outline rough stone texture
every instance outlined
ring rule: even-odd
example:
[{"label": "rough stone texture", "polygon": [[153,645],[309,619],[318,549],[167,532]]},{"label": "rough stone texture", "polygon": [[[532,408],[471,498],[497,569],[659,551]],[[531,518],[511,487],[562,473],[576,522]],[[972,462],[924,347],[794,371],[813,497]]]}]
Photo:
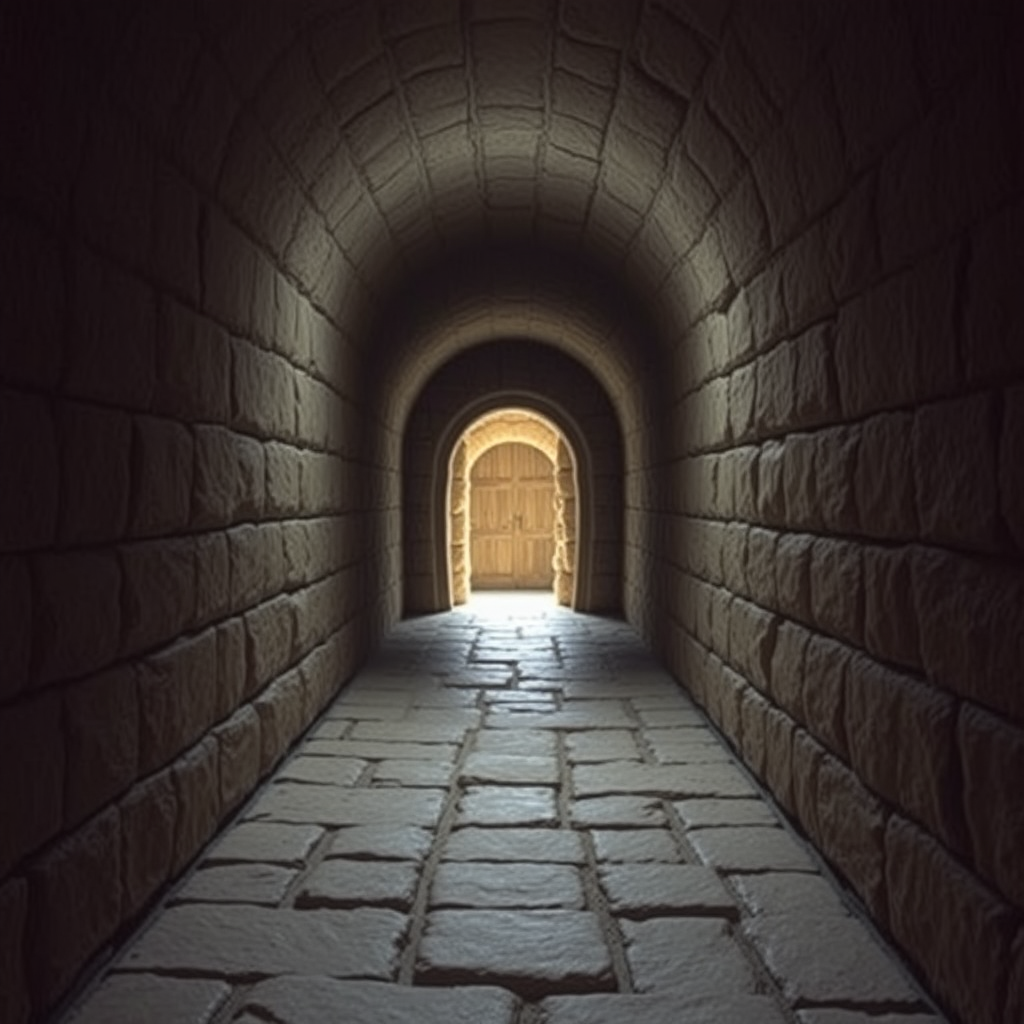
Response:
[{"label": "rough stone texture", "polygon": [[[834,1009],[811,1009],[801,1011],[798,1015],[799,1024],[864,1024],[865,1014],[856,1010]],[[927,1013],[894,1014],[870,1015],[871,1024],[941,1024],[941,1018]]]},{"label": "rough stone texture", "polygon": [[571,807],[571,816],[575,827],[625,827],[636,828],[665,826],[666,819],[659,800],[648,797],[610,796],[573,800]]},{"label": "rough stone texture", "polygon": [[338,1020],[339,1007],[344,1007],[346,1024],[378,1024],[385,1018],[389,1024],[476,1024],[485,1020],[489,1024],[514,1024],[519,1012],[519,1000],[506,990],[484,986],[446,989],[386,985],[370,981],[341,981],[320,977],[276,978],[258,983],[250,989],[242,1004],[242,1009],[258,1014],[258,1019],[265,1019],[269,1015],[285,1024],[332,1024]]},{"label": "rough stone texture", "polygon": [[586,906],[579,872],[569,865],[498,862],[494,863],[449,861],[439,866],[431,887],[430,908],[504,908],[528,910],[550,908],[581,910]]},{"label": "rough stone texture", "polygon": [[713,869],[688,864],[621,864],[601,866],[599,877],[610,908],[617,915],[630,918],[665,917],[679,915],[704,915],[736,918],[737,908]]},{"label": "rough stone texture", "polygon": [[754,993],[756,983],[748,962],[723,921],[661,918],[642,922],[626,921],[621,925],[630,969],[636,991],[643,993],[669,990],[688,997],[707,996],[715,992]]},{"label": "rough stone texture", "polygon": [[487,784],[499,783],[533,785],[555,785],[558,781],[558,765],[553,759],[547,759],[477,752],[470,754],[459,775],[466,784]]},{"label": "rough stone texture", "polygon": [[296,898],[296,907],[345,908],[363,906],[379,906],[407,912],[412,905],[420,873],[415,864],[398,861],[375,863],[363,860],[332,859],[318,866],[305,880]]},{"label": "rough stone texture", "polygon": [[143,1019],[154,1024],[209,1024],[230,996],[231,988],[222,981],[198,979],[173,979],[150,974],[116,974],[109,977],[69,1019],[76,1024],[124,1024]]},{"label": "rough stone texture", "polygon": [[553,789],[540,787],[530,787],[470,786],[465,791],[459,803],[457,826],[550,825],[557,823],[558,815]]},{"label": "rough stone texture", "polygon": [[682,859],[678,846],[669,831],[664,829],[640,829],[628,831],[593,829],[591,833],[596,857],[599,862],[618,863],[646,863],[650,862],[675,863]]},{"label": "rough stone texture", "polygon": [[686,835],[703,861],[721,871],[732,872],[762,871],[768,869],[779,870],[814,871],[814,865],[805,849],[787,832],[780,828],[769,828],[757,826],[738,826],[726,828],[702,828],[690,830]]},{"label": "rough stone texture", "polygon": [[429,913],[417,963],[417,978],[429,984],[493,983],[533,999],[551,992],[593,991],[610,990],[614,985],[611,962],[596,915],[572,910],[516,911],[477,910],[446,910]]},{"label": "rough stone texture", "polygon": [[695,765],[649,765],[632,762],[610,762],[606,764],[576,766],[573,771],[573,790],[577,797],[582,798],[625,793],[636,793],[672,798],[695,796],[741,797],[752,794],[750,784],[734,766],[727,764]]},{"label": "rough stone texture", "polygon": [[193,874],[186,883],[174,893],[173,904],[184,903],[241,903],[273,907],[280,903],[297,872],[281,866],[255,863],[207,866]]},{"label": "rough stone texture", "polygon": [[359,759],[312,757],[299,756],[291,759],[280,769],[277,777],[284,780],[337,786],[341,787],[352,786],[359,778],[367,767],[367,762]]},{"label": "rough stone texture", "polygon": [[[618,1024],[625,1019],[638,1024],[675,1024],[684,1020],[689,1024],[718,1024],[724,1020],[732,1024],[781,1024],[784,1018],[771,999],[763,996],[729,993],[712,997],[672,994],[564,996],[546,998],[540,1005],[540,1024]],[[925,1022],[908,1021],[908,1024],[925,1024]]]},{"label": "rough stone texture", "polygon": [[122,873],[122,913],[126,916],[136,914],[171,876],[175,834],[181,812],[171,770],[167,769],[136,784],[119,803],[122,836],[121,849]]},{"label": "rough stone texture", "polygon": [[367,825],[343,828],[336,833],[328,849],[328,857],[335,857],[409,861],[420,863],[426,858],[432,844],[432,834],[426,829],[393,825]]},{"label": "rough stone texture", "polygon": [[467,827],[452,831],[443,849],[443,859],[454,861],[491,861],[548,862],[574,864],[582,864],[585,859],[580,835],[573,831],[544,828],[485,828]]},{"label": "rough stone texture", "polygon": [[125,955],[119,968],[133,972],[154,970],[203,973],[232,980],[289,973],[321,974],[333,977],[352,976],[391,980],[397,964],[399,945],[406,930],[406,919],[395,911],[369,908],[343,911],[313,910],[297,911],[238,905],[223,906],[189,905],[169,908]]},{"label": "rough stone texture", "polygon": [[440,814],[443,794],[439,791],[414,789],[336,790],[332,787],[306,785],[301,783],[282,782],[273,786],[246,811],[246,821],[267,820],[301,823],[313,823],[325,826],[395,824],[430,827],[436,824]]},{"label": "rough stone texture", "polygon": [[715,800],[709,799],[695,799],[676,802],[673,806],[683,822],[689,828],[699,828],[731,825],[736,826],[770,826],[776,824],[776,817],[770,808],[763,801],[748,799]]}]

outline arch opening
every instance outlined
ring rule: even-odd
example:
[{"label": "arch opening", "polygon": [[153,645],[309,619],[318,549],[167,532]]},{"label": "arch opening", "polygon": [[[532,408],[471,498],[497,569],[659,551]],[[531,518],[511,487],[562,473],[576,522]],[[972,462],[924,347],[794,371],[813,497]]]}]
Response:
[{"label": "arch opening", "polygon": [[553,420],[531,409],[512,406],[490,411],[473,420],[456,440],[449,460],[446,515],[449,589],[453,606],[465,603],[473,592],[496,589],[551,590],[558,605],[574,607],[576,599],[579,517],[577,456],[569,439]]}]

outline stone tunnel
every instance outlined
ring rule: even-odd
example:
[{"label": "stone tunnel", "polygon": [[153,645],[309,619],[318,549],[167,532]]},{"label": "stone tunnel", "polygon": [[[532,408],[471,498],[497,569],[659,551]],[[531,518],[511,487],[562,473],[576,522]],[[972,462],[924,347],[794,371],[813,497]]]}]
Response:
[{"label": "stone tunnel", "polygon": [[480,419],[510,408],[541,417],[575,454],[573,614],[622,618],[707,717],[799,835],[806,839],[949,1017],[964,1024],[1021,1024],[1024,1012],[1024,266],[1022,12],[1015,2],[840,0],[324,0],[54,4],[42,0],[0,12],[2,286],[0,332],[0,1019],[6,1024],[49,1020],[175,883],[403,620],[452,608],[448,471],[461,434]]}]

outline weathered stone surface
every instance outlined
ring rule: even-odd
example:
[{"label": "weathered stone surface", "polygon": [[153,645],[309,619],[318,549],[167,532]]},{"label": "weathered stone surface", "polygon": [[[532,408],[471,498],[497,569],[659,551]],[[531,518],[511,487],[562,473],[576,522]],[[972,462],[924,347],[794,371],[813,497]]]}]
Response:
[{"label": "weathered stone surface", "polygon": [[[866,1018],[862,1011],[839,1009],[809,1009],[798,1012],[797,1017],[801,1024],[863,1024]],[[926,1013],[892,1014],[870,1015],[871,1024],[942,1024],[942,1018]]]},{"label": "weathered stone surface", "polygon": [[175,762],[173,769],[179,812],[175,838],[173,871],[178,872],[192,859],[212,836],[220,819],[219,774],[219,749],[213,737],[207,737]]},{"label": "weathered stone surface", "polygon": [[385,786],[439,788],[449,786],[454,772],[454,765],[443,763],[431,763],[423,760],[401,759],[392,759],[379,762],[372,769],[374,785]]},{"label": "weathered stone surface", "polygon": [[725,828],[704,828],[690,830],[686,836],[704,862],[724,872],[756,872],[770,870],[814,871],[815,867],[806,850],[784,829],[756,826],[737,826]]},{"label": "weathered stone surface", "polygon": [[863,641],[863,607],[862,592],[863,584],[862,555],[860,546],[850,542],[820,538],[812,545],[810,570],[811,592],[811,610],[814,622],[822,630],[840,639],[861,646]]},{"label": "weathered stone surface", "polygon": [[527,728],[554,729],[569,731],[584,731],[598,729],[609,729],[620,730],[636,724],[618,700],[572,701],[565,709],[553,712],[529,712],[517,713],[505,711],[493,711],[487,715],[486,724],[488,728],[511,729]]},{"label": "weathered stone surface", "polygon": [[668,830],[645,828],[633,830],[594,829],[591,833],[596,857],[599,862],[616,863],[648,863],[653,862],[670,864],[680,861],[682,857],[678,846]]},{"label": "weathered stone surface", "polygon": [[144,779],[133,787],[118,804],[121,822],[122,898],[121,915],[126,919],[140,911],[170,876],[174,849],[175,831],[178,825],[178,799],[171,768]]},{"label": "weathered stone surface", "polygon": [[744,799],[694,799],[675,802],[673,806],[685,825],[690,828],[725,826],[771,826],[777,823],[776,817],[769,806],[762,800]]},{"label": "weathered stone surface", "polygon": [[707,997],[723,991],[754,994],[756,983],[748,962],[723,921],[688,918],[660,918],[648,921],[623,921],[622,928],[628,961],[636,991],[642,993],[671,991],[681,995]]},{"label": "weathered stone surface", "polygon": [[732,764],[662,765],[639,764],[635,762],[610,762],[602,765],[580,765],[573,768],[573,791],[580,798],[627,793],[676,798],[692,796],[748,796],[754,792],[750,784]]},{"label": "weathered stone surface", "polygon": [[[535,757],[554,757],[557,751],[557,737],[551,731],[525,728],[521,731],[482,728],[477,734],[474,741],[474,748],[476,752]],[[572,739],[589,735],[586,733],[576,733],[566,739]]]},{"label": "weathered stone surface", "polygon": [[346,908],[364,906],[379,906],[407,912],[413,903],[420,873],[416,864],[400,861],[385,861],[380,863],[364,860],[331,859],[319,865],[304,882],[296,898],[296,907]]},{"label": "weathered stone surface", "polygon": [[307,753],[367,759],[372,761],[393,759],[433,761],[438,760],[454,760],[456,748],[451,744],[433,744],[410,742],[391,742],[363,740],[359,741],[346,738],[340,741],[313,741],[305,747]]},{"label": "weathered stone surface", "polygon": [[738,915],[736,905],[713,869],[687,864],[616,864],[600,866],[599,877],[611,910],[617,915],[636,919],[685,915],[719,916],[735,919]]},{"label": "weathered stone surface", "polygon": [[223,835],[211,849],[204,860],[203,864],[214,864],[240,862],[264,862],[290,866],[302,866],[324,833],[324,829],[311,825],[293,825],[268,822],[243,822],[235,825]]},{"label": "weathered stone surface", "polygon": [[30,563],[26,556],[0,556],[0,656],[6,669],[0,678],[0,698],[5,700],[20,692],[28,685],[32,643],[32,601]]},{"label": "weathered stone surface", "polygon": [[141,415],[133,420],[132,489],[129,516],[129,527],[133,536],[155,536],[183,531],[189,525],[194,457],[192,434],[179,422]]},{"label": "weathered stone surface", "polygon": [[862,532],[869,536],[894,540],[915,538],[918,533],[917,507],[915,500],[913,472],[908,471],[912,457],[911,441],[914,418],[911,413],[893,412],[871,417],[863,423],[854,480],[858,519]]},{"label": "weathered stone surface", "polygon": [[3,469],[7,497],[0,509],[0,545],[4,551],[26,550],[51,543],[54,538],[58,515],[59,463],[57,455],[57,437],[49,404],[43,397],[23,395],[4,388],[0,393],[0,465]]},{"label": "weathered stone surface", "polygon": [[231,994],[230,985],[216,980],[167,978],[152,974],[116,974],[107,978],[69,1018],[76,1024],[131,1024],[135,1021],[144,1020],[153,1024],[209,1024]]},{"label": "weathered stone surface", "polygon": [[290,759],[278,772],[276,778],[283,780],[344,787],[353,786],[368,766],[368,762],[354,758],[331,758],[300,755]]},{"label": "weathered stone surface", "polygon": [[631,828],[660,827],[666,825],[666,818],[659,799],[653,797],[609,796],[573,800],[571,806],[572,821],[575,827],[627,827]]},{"label": "weathered stone surface", "polygon": [[[712,1024],[782,1024],[785,1017],[769,997],[722,991],[721,993],[692,996],[686,993],[656,994],[557,996],[544,999],[540,1005],[540,1024],[620,1024],[625,1020],[638,1024]],[[913,1020],[908,1024],[920,1024]]]},{"label": "weathered stone surface", "polygon": [[467,788],[459,802],[458,826],[475,825],[489,826],[500,825],[552,825],[557,823],[558,813],[553,789],[545,787],[472,786]]},{"label": "weathered stone surface", "polygon": [[845,727],[845,700],[847,673],[853,650],[837,641],[815,635],[810,638],[805,653],[804,675],[802,701],[808,726],[811,732],[833,751],[844,757],[849,753]]},{"label": "weathered stone surface", "polygon": [[444,795],[441,791],[418,789],[344,789],[287,782],[282,782],[271,787],[246,811],[246,821],[265,820],[316,824],[324,826],[387,824],[415,825],[433,827],[439,819]]},{"label": "weathered stone surface", "polygon": [[270,1017],[285,1024],[337,1024],[339,1007],[343,1007],[346,1024],[415,1024],[514,1024],[520,1011],[520,1001],[511,993],[499,988],[479,986],[455,988],[438,988],[389,985],[371,981],[339,981],[322,977],[283,977],[260,982],[249,989],[241,1009],[255,1012],[261,1021]]},{"label": "weathered stone surface", "polygon": [[431,889],[430,908],[459,907],[480,909],[499,908],[528,910],[550,908],[584,910],[585,900],[579,873],[574,867],[565,864],[463,862],[447,861],[439,865]]},{"label": "weathered stone surface", "polygon": [[846,916],[848,912],[840,899],[838,892],[823,876],[806,873],[772,871],[764,874],[751,874],[733,877],[732,881],[743,903],[752,915],[806,915],[826,917],[830,915]]},{"label": "weathered stone surface", "polygon": [[552,992],[607,991],[615,988],[612,966],[597,917],[592,913],[567,910],[522,911],[482,910],[441,910],[428,914],[416,969],[419,980],[431,984],[497,984],[532,999]]},{"label": "weathered stone surface", "polygon": [[122,655],[136,654],[169,642],[178,636],[195,618],[196,596],[196,554],[192,538],[162,538],[123,546],[118,549],[123,581],[123,615],[120,649]]},{"label": "weathered stone surface", "polygon": [[460,778],[466,783],[493,784],[556,785],[559,780],[558,764],[554,758],[543,758],[478,752],[470,754],[460,772]]},{"label": "weathered stone surface", "polygon": [[911,548],[864,548],[865,624],[865,644],[869,652],[883,660],[917,669],[921,668],[920,644],[918,632],[918,624],[913,601]]},{"label": "weathered stone surface", "polygon": [[63,839],[32,865],[28,875],[31,905],[26,958],[34,1008],[49,1007],[74,979],[85,963],[113,933],[121,921],[121,844],[120,817],[116,808],[110,808]]},{"label": "weathered stone surface", "polygon": [[456,861],[529,862],[547,862],[573,864],[582,864],[585,858],[580,837],[575,831],[549,828],[486,828],[468,827],[454,830],[450,835],[443,851],[444,860]]},{"label": "weathered stone surface", "polygon": [[715,737],[703,728],[686,728],[682,729],[645,729],[641,736],[659,764],[668,765],[676,764],[701,765],[722,764],[731,761],[731,754]]},{"label": "weathered stone surface", "polygon": [[259,715],[251,705],[244,705],[231,718],[214,729],[211,734],[217,739],[220,755],[220,771],[221,805],[223,810],[233,810],[252,792],[259,777],[261,756],[260,723]]},{"label": "weathered stone surface", "polygon": [[399,946],[406,930],[406,917],[391,910],[367,908],[345,911],[272,909],[243,905],[187,905],[168,909],[128,951],[118,965],[126,971],[191,971],[231,979],[240,979],[293,973],[391,980],[397,966]]},{"label": "weathered stone surface", "polygon": [[[305,721],[303,678],[298,671],[293,671],[279,678],[258,695],[252,703],[260,717],[261,753],[261,772],[267,772],[285,753],[301,731]],[[311,742],[303,748],[310,753],[314,753]]]},{"label": "weathered stone surface", "polygon": [[328,850],[327,856],[360,859],[400,860],[421,863],[425,860],[433,841],[432,833],[422,828],[397,825],[357,825],[339,830],[335,835]]},{"label": "weathered stone surface", "polygon": [[884,954],[862,924],[853,917],[811,912],[756,916],[746,921],[743,928],[760,952],[787,999],[792,1002],[900,1005],[912,1010],[919,1006],[919,997],[892,960]]},{"label": "weathered stone surface", "polygon": [[192,903],[241,903],[274,907],[280,903],[293,879],[297,876],[297,870],[277,865],[253,863],[207,866],[196,872],[173,895],[171,904]]}]

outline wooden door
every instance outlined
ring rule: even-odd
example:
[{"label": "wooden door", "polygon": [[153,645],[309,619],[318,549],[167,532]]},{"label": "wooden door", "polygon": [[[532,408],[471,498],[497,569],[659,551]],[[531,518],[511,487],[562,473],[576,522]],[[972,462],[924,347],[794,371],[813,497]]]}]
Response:
[{"label": "wooden door", "polygon": [[542,452],[526,444],[509,442],[492,448],[479,458],[472,469],[470,481],[470,545],[472,589],[547,589],[553,587],[554,523],[554,472],[552,463]]}]

